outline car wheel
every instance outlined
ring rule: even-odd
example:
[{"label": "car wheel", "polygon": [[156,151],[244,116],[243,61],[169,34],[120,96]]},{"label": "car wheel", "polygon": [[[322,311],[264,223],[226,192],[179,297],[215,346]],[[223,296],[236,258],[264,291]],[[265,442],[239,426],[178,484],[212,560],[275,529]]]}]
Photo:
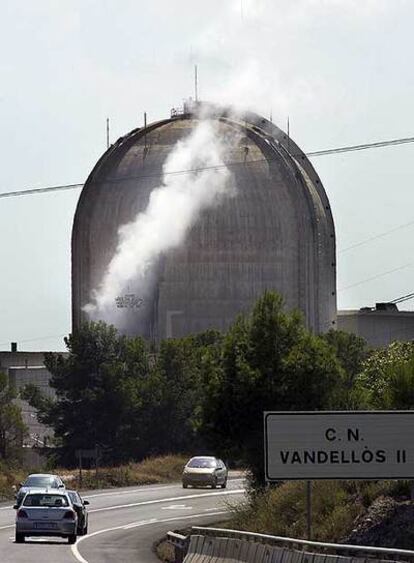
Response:
[{"label": "car wheel", "polygon": [[71,544],[75,544],[76,542],[77,537],[76,534],[70,534],[72,535],[68,536],[68,543]]},{"label": "car wheel", "polygon": [[227,479],[226,479],[221,486],[222,489],[225,489],[227,485]]},{"label": "car wheel", "polygon": [[212,488],[215,489],[217,488],[217,478],[216,478],[212,485]]},{"label": "car wheel", "polygon": [[25,539],[25,538],[24,534],[16,532],[15,537],[15,542],[18,543],[24,543]]},{"label": "car wheel", "polygon": [[186,489],[187,487],[188,489],[188,484],[183,483],[182,486],[182,487]]},{"label": "car wheel", "polygon": [[88,533],[88,526],[86,526],[83,531],[83,535],[87,535]]}]

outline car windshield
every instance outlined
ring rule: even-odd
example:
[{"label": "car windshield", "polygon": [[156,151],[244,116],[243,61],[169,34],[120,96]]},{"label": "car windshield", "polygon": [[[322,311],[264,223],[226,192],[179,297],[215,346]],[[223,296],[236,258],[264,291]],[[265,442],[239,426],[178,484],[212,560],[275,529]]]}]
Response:
[{"label": "car windshield", "polygon": [[59,484],[57,480],[53,477],[47,476],[33,476],[27,478],[23,485],[25,487],[29,487],[48,488],[46,487],[58,488]]},{"label": "car windshield", "polygon": [[23,505],[27,507],[67,507],[69,504],[66,496],[62,495],[44,494],[27,494],[24,500]]},{"label": "car windshield", "polygon": [[191,460],[190,461],[187,466],[191,468],[215,468],[217,464],[215,460],[214,459],[202,458],[195,458]]}]

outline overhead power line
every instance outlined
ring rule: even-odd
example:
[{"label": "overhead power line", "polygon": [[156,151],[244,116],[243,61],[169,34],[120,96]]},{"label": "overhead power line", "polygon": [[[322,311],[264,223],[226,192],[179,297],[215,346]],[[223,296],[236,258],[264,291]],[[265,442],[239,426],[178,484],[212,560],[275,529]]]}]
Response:
[{"label": "overhead power line", "polygon": [[32,188],[23,190],[7,192],[0,193],[0,198],[14,197],[18,196],[45,193],[49,192],[67,190],[79,188],[82,188],[84,184],[82,183],[77,183],[73,184],[59,185],[54,186],[38,188]]},{"label": "overhead power line", "polygon": [[341,292],[349,289],[366,283],[372,281],[390,274],[396,272],[414,265],[414,262],[411,262],[393,269],[378,274],[369,278],[365,279],[344,287],[338,290],[339,291]]},{"label": "overhead power line", "polygon": [[65,332],[64,334],[44,336],[31,338],[27,339],[10,339],[10,341],[0,343],[1,347],[5,346],[10,345],[11,342],[17,342],[18,344],[22,344],[31,342],[42,341],[57,338],[62,338],[68,335]]},{"label": "overhead power line", "polygon": [[357,145],[347,146],[331,149],[322,150],[306,153],[307,156],[310,157],[320,156],[334,154],[364,150],[374,148],[378,148],[413,143],[414,141],[414,137],[408,137],[406,138],[402,138],[396,139],[363,144]]},{"label": "overhead power line", "polygon": [[[352,145],[330,149],[309,152],[304,154],[308,157],[314,157],[344,153],[369,149],[400,145],[414,142],[414,137],[403,138],[356,145]],[[230,166],[251,164],[268,161],[270,159],[259,159],[245,162],[232,162],[217,166],[193,169],[185,170],[179,170],[167,173],[160,173],[145,175],[141,175],[118,178],[111,180],[106,179],[105,181],[112,181],[117,182],[129,179],[137,179],[176,174],[183,174],[197,172],[210,169],[218,169]],[[4,198],[45,193],[58,191],[83,188],[84,183],[73,183],[46,187],[25,189],[16,191],[12,191],[0,193],[0,198]]]},{"label": "overhead power line", "polygon": [[338,249],[338,253],[343,253],[378,239],[386,236],[400,230],[414,225],[414,221],[410,221],[410,222],[400,225],[388,230],[353,244],[349,246],[342,249]]},{"label": "overhead power line", "polygon": [[398,304],[414,298],[414,292],[413,292],[411,293],[410,293],[390,301],[391,303]]}]

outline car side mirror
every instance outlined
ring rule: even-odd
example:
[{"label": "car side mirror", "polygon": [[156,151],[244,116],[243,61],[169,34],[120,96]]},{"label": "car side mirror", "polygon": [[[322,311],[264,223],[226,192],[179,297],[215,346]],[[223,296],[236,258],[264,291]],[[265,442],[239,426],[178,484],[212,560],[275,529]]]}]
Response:
[{"label": "car side mirror", "polygon": [[19,508],[19,505],[15,504],[14,506],[13,504],[13,509],[16,510]]},{"label": "car side mirror", "polygon": [[19,484],[19,487],[23,487],[23,483],[21,481]]},{"label": "car side mirror", "polygon": [[85,506],[90,505],[90,502],[88,500],[84,500],[83,503]]},{"label": "car side mirror", "polygon": [[57,487],[60,488],[65,488],[65,485],[63,484],[61,484]]}]

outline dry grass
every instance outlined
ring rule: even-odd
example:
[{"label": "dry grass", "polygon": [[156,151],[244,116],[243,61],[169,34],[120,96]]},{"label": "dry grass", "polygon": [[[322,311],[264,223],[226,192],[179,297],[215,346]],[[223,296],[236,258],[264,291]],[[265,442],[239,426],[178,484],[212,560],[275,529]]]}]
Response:
[{"label": "dry grass", "polygon": [[175,563],[175,550],[173,546],[164,538],[158,543],[158,544],[154,546],[155,553],[160,560],[166,563]]},{"label": "dry grass", "polygon": [[[258,496],[245,505],[234,508],[234,517],[227,523],[229,527],[263,533],[300,538],[305,538],[307,529],[306,494],[306,485],[304,481],[286,483],[277,488],[273,488]],[[338,541],[352,526],[354,519],[365,509],[352,490],[348,490],[346,483],[339,481],[317,481],[313,483],[312,496],[312,519],[313,539],[321,541]]]},{"label": "dry grass", "polygon": [[77,471],[72,471],[69,473],[66,469],[53,470],[63,476],[66,485],[77,489],[98,489],[129,486],[133,485],[137,486],[142,485],[163,483],[176,481],[181,478],[182,471],[187,459],[181,456],[171,455],[146,459],[139,463],[131,463],[116,467],[108,467],[98,468],[98,471],[92,470],[82,470],[82,483],[79,482],[79,476]]},{"label": "dry grass", "polygon": [[[352,531],[355,518],[364,513],[374,500],[380,496],[389,496],[401,500],[409,498],[409,482],[402,481],[314,481],[312,487],[312,523],[313,539],[328,542],[338,542]],[[276,488],[272,488],[261,494],[251,498],[249,503],[233,508],[233,518],[225,524],[228,527],[262,533],[300,538],[305,538],[307,529],[306,494],[306,482],[301,481],[287,482]]]},{"label": "dry grass", "polygon": [[[164,456],[146,459],[139,463],[130,463],[122,466],[98,468],[98,473],[94,470],[82,470],[82,485],[80,487],[78,471],[70,470],[63,468],[47,469],[43,471],[61,475],[67,487],[78,489],[101,489],[114,487],[135,486],[150,484],[166,483],[180,480],[183,468],[188,459],[182,456],[168,455]],[[0,501],[14,498],[13,485],[18,487],[19,482],[23,481],[31,471],[20,469],[12,469],[0,464]],[[38,469],[31,472],[43,472]]]},{"label": "dry grass", "polygon": [[26,476],[25,470],[21,469],[8,468],[6,465],[0,463],[0,501],[9,500],[14,498],[15,491],[12,486],[18,487],[20,482],[24,480]]}]

